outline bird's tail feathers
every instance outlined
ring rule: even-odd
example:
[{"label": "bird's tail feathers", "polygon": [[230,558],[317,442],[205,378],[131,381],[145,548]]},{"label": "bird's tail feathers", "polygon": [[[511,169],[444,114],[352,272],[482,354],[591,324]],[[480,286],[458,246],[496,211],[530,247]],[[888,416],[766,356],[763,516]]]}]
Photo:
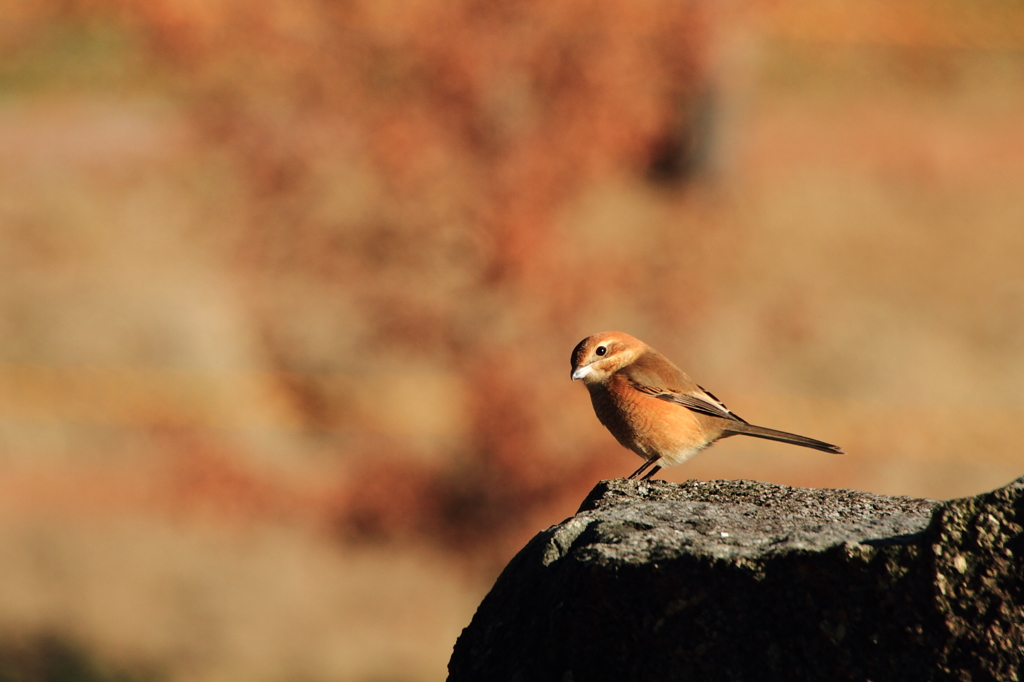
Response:
[{"label": "bird's tail feathers", "polygon": [[735,423],[728,426],[725,432],[729,435],[745,435],[793,444],[835,454],[844,454],[840,447],[822,441],[799,435],[746,423]]}]

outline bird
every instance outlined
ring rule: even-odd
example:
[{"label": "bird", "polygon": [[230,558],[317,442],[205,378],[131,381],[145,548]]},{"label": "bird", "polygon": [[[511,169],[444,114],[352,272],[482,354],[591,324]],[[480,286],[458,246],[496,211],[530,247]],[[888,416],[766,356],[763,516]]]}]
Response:
[{"label": "bird", "polygon": [[816,439],[751,424],[734,413],[711,393],[696,383],[666,357],[635,337],[621,332],[608,331],[592,335],[584,339],[574,348],[571,359],[571,379],[582,380],[589,392],[596,416],[621,445],[644,459],[644,463],[628,477],[635,480],[649,470],[642,480],[647,480],[664,467],[681,464],[720,439],[736,435],[743,435],[779,441],[835,454],[844,454],[840,447]]}]

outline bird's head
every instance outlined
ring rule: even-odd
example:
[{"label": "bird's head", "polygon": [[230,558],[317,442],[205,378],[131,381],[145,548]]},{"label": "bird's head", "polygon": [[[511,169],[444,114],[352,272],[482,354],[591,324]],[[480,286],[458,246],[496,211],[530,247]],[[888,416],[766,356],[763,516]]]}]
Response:
[{"label": "bird's head", "polygon": [[648,346],[638,339],[622,332],[603,332],[585,338],[574,349],[571,359],[571,376],[573,380],[581,379],[588,385],[603,383],[612,374],[633,362],[639,356],[648,349]]}]

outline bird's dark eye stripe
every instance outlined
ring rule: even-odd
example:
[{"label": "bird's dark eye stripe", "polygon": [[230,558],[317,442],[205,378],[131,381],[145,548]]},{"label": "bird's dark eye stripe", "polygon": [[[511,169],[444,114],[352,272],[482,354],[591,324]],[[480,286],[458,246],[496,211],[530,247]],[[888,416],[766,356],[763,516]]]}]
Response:
[{"label": "bird's dark eye stripe", "polygon": [[603,356],[607,353],[607,348],[604,346],[598,346],[595,351],[595,354],[599,356]]}]

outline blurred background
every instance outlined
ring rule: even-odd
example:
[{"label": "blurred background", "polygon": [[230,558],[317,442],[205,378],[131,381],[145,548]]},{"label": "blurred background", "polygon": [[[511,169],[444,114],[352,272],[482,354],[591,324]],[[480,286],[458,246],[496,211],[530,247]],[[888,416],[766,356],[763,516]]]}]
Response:
[{"label": "blurred background", "polygon": [[839,457],[752,439],[731,439],[663,475],[667,480],[742,478],[944,499],[981,493],[1024,475],[1024,3],[1018,0],[637,1],[121,0],[0,0],[0,680],[279,680],[399,682],[442,680],[453,642],[503,565],[530,536],[570,515],[597,480],[629,474],[639,463],[598,425],[584,387],[569,381],[569,351],[586,335],[608,329],[628,331],[660,349],[748,420],[841,444],[849,454]]}]

